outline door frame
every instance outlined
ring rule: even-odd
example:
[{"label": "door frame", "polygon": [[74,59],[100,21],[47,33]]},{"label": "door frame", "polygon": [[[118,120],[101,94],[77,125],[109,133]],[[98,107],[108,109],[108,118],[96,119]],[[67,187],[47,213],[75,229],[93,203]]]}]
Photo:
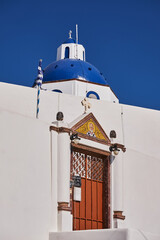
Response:
[{"label": "door frame", "polygon": [[[104,161],[106,161],[104,165],[104,172],[108,173],[105,176],[104,181],[103,200],[104,205],[103,228],[110,228],[111,226],[111,176],[110,157],[111,153],[108,151],[103,150],[89,146],[83,144],[79,144],[71,143],[71,159],[70,176],[72,180],[72,153],[73,149],[82,150],[82,152],[92,153],[92,154],[94,153],[103,157]],[[70,190],[70,202],[71,212],[73,216],[73,186]]]}]

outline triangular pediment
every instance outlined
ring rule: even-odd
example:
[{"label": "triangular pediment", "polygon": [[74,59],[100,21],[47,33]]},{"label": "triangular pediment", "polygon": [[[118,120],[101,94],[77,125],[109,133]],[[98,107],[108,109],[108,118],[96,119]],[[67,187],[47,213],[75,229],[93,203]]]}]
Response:
[{"label": "triangular pediment", "polygon": [[76,123],[75,123],[73,127],[71,128],[73,132],[78,133],[78,134],[80,137],[88,139],[94,141],[109,145],[110,144],[110,140],[106,134],[102,127],[99,123],[95,117],[92,113],[90,113],[84,117]]}]

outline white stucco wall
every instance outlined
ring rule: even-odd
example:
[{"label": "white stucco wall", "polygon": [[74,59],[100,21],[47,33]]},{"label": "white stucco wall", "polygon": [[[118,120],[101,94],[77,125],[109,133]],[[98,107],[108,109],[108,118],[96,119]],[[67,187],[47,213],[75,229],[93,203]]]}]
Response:
[{"label": "white stucco wall", "polygon": [[[70,123],[83,113],[84,109],[81,104],[83,97],[77,97],[65,94],[60,94],[49,91],[41,91],[40,96],[40,108],[39,119],[35,119],[36,111],[36,102],[37,90],[30,88],[8,84],[0,83],[0,191],[0,239],[7,240],[13,239],[34,240],[48,239],[49,231],[57,231],[57,212],[53,215],[57,208],[56,202],[54,198],[54,191],[56,191],[55,198],[57,198],[57,186],[55,182],[57,178],[57,163],[54,158],[58,155],[55,151],[51,152],[51,145],[54,151],[56,144],[57,135],[51,136],[49,129],[49,125],[56,120],[56,115],[58,111],[63,111],[65,122]],[[160,234],[159,206],[160,198],[159,181],[160,183],[160,154],[159,150],[160,134],[160,112],[152,110],[122,105],[105,101],[98,101],[90,98],[92,106],[90,110],[99,122],[108,136],[111,130],[115,130],[118,138],[114,141],[124,144],[127,149],[126,153],[122,154],[122,170],[123,178],[122,189],[123,193],[122,206],[126,218],[123,224],[126,227],[137,228],[147,232],[152,232],[156,234]],[[112,209],[114,209],[114,190],[112,193]],[[98,147],[98,144],[93,143],[93,146]],[[51,141],[53,136],[55,143]],[[103,144],[99,147],[103,150]],[[114,187],[114,178],[112,178],[113,182]]]},{"label": "white stucco wall", "polygon": [[0,186],[0,239],[7,240],[13,239],[20,240],[33,240],[37,239],[42,240],[48,239],[48,232],[50,229],[50,217],[51,199],[50,190],[51,186],[50,159],[50,142],[47,125],[41,122],[13,113],[1,110],[0,113]]},{"label": "white stucco wall", "polygon": [[160,200],[160,154],[159,150],[160,136],[160,112],[158,111],[133,107],[129,106],[123,106],[123,117],[124,127],[125,143],[127,150],[124,156],[124,180],[124,208],[126,215],[126,222],[128,227],[139,228],[145,231],[149,231],[155,233],[160,233],[160,219],[159,221],[160,210],[159,206]]},{"label": "white stucco wall", "polygon": [[58,218],[57,205],[58,195],[57,191],[58,185],[57,187],[58,169],[58,149],[58,143],[57,139],[58,137],[58,133],[55,131],[51,131],[50,134],[51,152],[50,150],[51,158],[51,211],[50,209],[51,218],[50,231],[56,232],[58,228]]},{"label": "white stucco wall", "polygon": [[138,230],[132,229],[116,229],[112,230],[108,229],[109,230],[104,229],[106,230],[94,230],[80,231],[76,231],[68,233],[69,232],[59,233],[50,233],[50,235],[49,240],[60,240],[58,239],[65,240],[72,240],[76,239],[77,240],[82,240],[80,239],[86,240],[90,239],[95,240],[99,239],[102,240],[158,240],[160,239],[160,235],[156,235]]}]

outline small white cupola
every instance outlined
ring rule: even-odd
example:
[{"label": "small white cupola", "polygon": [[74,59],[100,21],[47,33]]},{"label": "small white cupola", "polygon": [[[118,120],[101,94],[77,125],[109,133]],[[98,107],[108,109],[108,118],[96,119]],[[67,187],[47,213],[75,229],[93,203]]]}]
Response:
[{"label": "small white cupola", "polygon": [[78,44],[78,31],[76,31],[76,42],[74,39],[73,40],[71,35],[72,33],[71,29],[69,32],[69,38],[62,44],[58,47],[57,52],[57,61],[63,59],[68,59],[66,58],[73,59],[79,59],[83,61],[85,61],[85,48],[80,44]]}]

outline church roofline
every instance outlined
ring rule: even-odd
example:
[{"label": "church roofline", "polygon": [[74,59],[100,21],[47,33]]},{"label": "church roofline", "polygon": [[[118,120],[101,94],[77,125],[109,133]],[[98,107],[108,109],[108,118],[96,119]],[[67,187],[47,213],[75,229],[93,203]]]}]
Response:
[{"label": "church roofline", "polygon": [[[112,89],[108,84],[101,84],[92,82],[85,80],[75,78],[71,79],[67,79],[61,80],[47,81],[41,84],[47,84],[51,83],[60,82],[73,81],[73,80],[82,82],[96,85],[100,86],[109,87],[112,92],[115,96],[117,99],[118,97],[117,96]],[[34,83],[33,88],[35,85]]]}]

